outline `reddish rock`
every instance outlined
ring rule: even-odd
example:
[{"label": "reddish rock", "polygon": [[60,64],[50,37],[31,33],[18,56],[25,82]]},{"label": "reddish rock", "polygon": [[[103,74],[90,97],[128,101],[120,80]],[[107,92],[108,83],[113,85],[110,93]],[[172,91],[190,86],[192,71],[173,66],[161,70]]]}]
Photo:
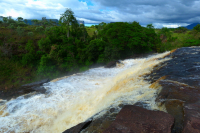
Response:
[{"label": "reddish rock", "polygon": [[197,103],[193,104],[189,104],[185,105],[184,109],[185,115],[184,126],[183,133],[200,133],[200,112],[199,114],[200,110],[200,103]]},{"label": "reddish rock", "polygon": [[149,132],[158,133],[171,133],[171,130],[174,123],[174,119],[171,115],[161,111],[153,111],[142,108],[137,106],[131,105],[125,105],[122,109],[117,116],[115,120],[110,126],[110,127],[105,130],[104,133],[151,133]]}]

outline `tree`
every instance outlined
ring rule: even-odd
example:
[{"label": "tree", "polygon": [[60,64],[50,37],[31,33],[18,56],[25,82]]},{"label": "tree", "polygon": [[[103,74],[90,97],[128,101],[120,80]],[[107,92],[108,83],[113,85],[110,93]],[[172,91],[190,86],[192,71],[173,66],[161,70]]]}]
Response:
[{"label": "tree", "polygon": [[35,31],[40,34],[43,34],[44,32],[44,28],[41,26],[37,27],[36,27]]},{"label": "tree", "polygon": [[169,28],[165,27],[163,27],[158,33],[158,35],[162,35],[163,34],[165,36],[167,36],[167,38],[171,38],[172,33],[171,33]]},{"label": "tree", "polygon": [[200,32],[200,24],[197,24],[193,29],[197,31],[198,32]]},{"label": "tree", "polygon": [[19,21],[18,23],[17,21],[17,25],[21,27],[27,26],[26,25],[23,21]]},{"label": "tree", "polygon": [[146,27],[150,29],[154,29],[154,26],[152,24],[148,24]]},{"label": "tree", "polygon": [[[7,23],[9,26],[10,27],[14,28],[15,26],[16,28],[17,24],[15,20],[11,18],[10,17],[7,21]],[[12,26],[11,27],[11,25],[12,25]]]},{"label": "tree", "polygon": [[31,20],[31,23],[32,21],[34,25],[38,25],[39,24],[39,20],[35,19]]},{"label": "tree", "polygon": [[17,20],[18,22],[22,22],[23,20],[23,18],[22,17],[18,17]]},{"label": "tree", "polygon": [[27,19],[24,19],[24,20],[27,25],[28,20],[27,22]]},{"label": "tree", "polygon": [[16,30],[19,36],[23,36],[24,34],[24,29],[22,29],[19,25]]},{"label": "tree", "polygon": [[98,29],[98,25],[95,25],[95,28]]},{"label": "tree", "polygon": [[6,23],[8,22],[8,18],[7,17],[3,17],[3,22]]},{"label": "tree", "polygon": [[116,59],[123,58],[126,56],[130,56],[130,54],[144,52],[146,52],[153,49],[153,45],[157,43],[158,38],[154,30],[143,27],[137,22],[130,23],[119,22],[115,22],[117,23],[113,23],[109,24],[99,31],[97,39],[101,39],[103,41],[107,43],[107,44],[105,47],[104,53],[104,57],[108,59]]},{"label": "tree", "polygon": [[98,30],[102,30],[107,24],[103,22],[101,22],[98,26]]},{"label": "tree", "polygon": [[65,12],[63,13],[65,14],[61,14],[61,16],[59,20],[59,22],[62,26],[66,26],[67,28],[67,35],[68,39],[70,35],[70,26],[71,24],[71,29],[74,30],[76,30],[78,27],[78,23],[76,19],[73,14],[75,13],[69,8],[67,8]]}]

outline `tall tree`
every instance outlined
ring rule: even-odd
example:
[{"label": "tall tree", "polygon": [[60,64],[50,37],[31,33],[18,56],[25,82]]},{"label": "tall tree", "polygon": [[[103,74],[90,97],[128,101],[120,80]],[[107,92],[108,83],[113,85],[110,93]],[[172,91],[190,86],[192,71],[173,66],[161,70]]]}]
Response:
[{"label": "tall tree", "polygon": [[63,15],[62,13],[59,21],[60,24],[67,27],[67,37],[71,36],[70,35],[70,25],[72,30],[76,30],[77,26],[78,28],[78,23],[75,17],[74,16],[74,12],[69,8],[68,7],[64,13]]},{"label": "tall tree", "polygon": [[154,28],[153,24],[148,24],[146,27],[150,29],[154,29]]},{"label": "tall tree", "polygon": [[18,22],[22,22],[23,20],[23,18],[22,17],[18,17],[17,20]]},{"label": "tall tree", "polygon": [[3,22],[6,23],[7,23],[8,19],[7,17],[3,17]]}]

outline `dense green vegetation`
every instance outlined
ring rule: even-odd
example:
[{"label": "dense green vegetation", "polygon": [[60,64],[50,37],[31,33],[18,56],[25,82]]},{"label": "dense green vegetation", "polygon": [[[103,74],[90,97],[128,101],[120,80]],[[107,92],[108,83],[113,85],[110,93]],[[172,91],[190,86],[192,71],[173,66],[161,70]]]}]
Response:
[{"label": "dense green vegetation", "polygon": [[168,29],[170,28],[155,29],[152,24],[147,25],[147,27],[143,27],[136,21],[130,23],[122,22],[107,24],[103,22],[98,25],[87,27],[78,24],[73,12],[68,8],[61,16],[59,22],[60,26],[57,26],[52,22],[33,20],[34,25],[26,25],[21,17],[18,17],[17,21],[12,19],[4,18],[2,23],[0,20],[0,89],[2,90],[11,88],[15,88],[23,84],[46,78],[52,79],[57,77],[66,75],[67,73],[87,70],[92,64],[104,64],[110,61],[125,58],[135,54],[143,53],[151,51],[162,52],[185,46],[195,46],[200,45],[200,25],[198,25],[191,31],[189,31],[185,28],[176,28]]}]

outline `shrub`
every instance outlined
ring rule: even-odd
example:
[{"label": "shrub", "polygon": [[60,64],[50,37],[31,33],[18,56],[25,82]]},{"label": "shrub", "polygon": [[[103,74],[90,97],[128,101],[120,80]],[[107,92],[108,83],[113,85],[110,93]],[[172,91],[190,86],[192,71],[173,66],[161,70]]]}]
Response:
[{"label": "shrub", "polygon": [[197,31],[198,32],[200,32],[200,24],[197,24],[193,29]]},{"label": "shrub", "polygon": [[171,30],[166,27],[163,27],[158,33],[160,36],[162,34],[168,37],[169,39],[171,37],[172,33],[169,31]]},{"label": "shrub", "polygon": [[85,71],[89,69],[89,67],[85,66],[83,67],[82,67],[78,70],[81,72]]},{"label": "shrub", "polygon": [[37,74],[39,75],[48,76],[46,77],[51,77],[51,74],[55,72],[56,68],[55,70],[56,67],[52,60],[47,56],[45,55],[44,54],[41,58],[38,69],[37,70]]},{"label": "shrub", "polygon": [[23,36],[24,34],[24,29],[19,26],[18,26],[16,30],[19,36]]},{"label": "shrub", "polygon": [[33,36],[33,32],[28,32],[28,36],[32,37]]},{"label": "shrub", "polygon": [[14,24],[10,24],[8,28],[12,29],[16,29],[15,28]]},{"label": "shrub", "polygon": [[188,29],[184,27],[179,27],[173,31],[175,32],[173,33],[183,33],[187,32]]},{"label": "shrub", "polygon": [[38,33],[43,34],[44,32],[44,28],[41,26],[37,27],[36,26],[35,31]]},{"label": "shrub", "polygon": [[101,55],[104,51],[105,46],[105,42],[99,39],[95,39],[95,40],[90,41],[89,45],[87,45],[86,52],[89,62],[90,61],[94,62],[98,59],[99,55]]},{"label": "shrub", "polygon": [[51,26],[47,27],[46,26],[45,32],[47,32],[53,27]]},{"label": "shrub", "polygon": [[39,48],[44,52],[48,54],[49,53],[51,49],[51,44],[52,46],[51,41],[49,38],[50,37],[45,37],[47,38],[42,38],[42,39],[38,41]]},{"label": "shrub", "polygon": [[32,41],[30,40],[28,40],[28,43],[26,43],[25,49],[27,53],[22,56],[22,61],[21,62],[24,66],[30,64],[34,64],[36,60],[35,51],[35,49]]},{"label": "shrub", "polygon": [[185,47],[196,46],[200,46],[200,40],[191,39],[187,39],[187,41],[186,39],[183,45]]}]

